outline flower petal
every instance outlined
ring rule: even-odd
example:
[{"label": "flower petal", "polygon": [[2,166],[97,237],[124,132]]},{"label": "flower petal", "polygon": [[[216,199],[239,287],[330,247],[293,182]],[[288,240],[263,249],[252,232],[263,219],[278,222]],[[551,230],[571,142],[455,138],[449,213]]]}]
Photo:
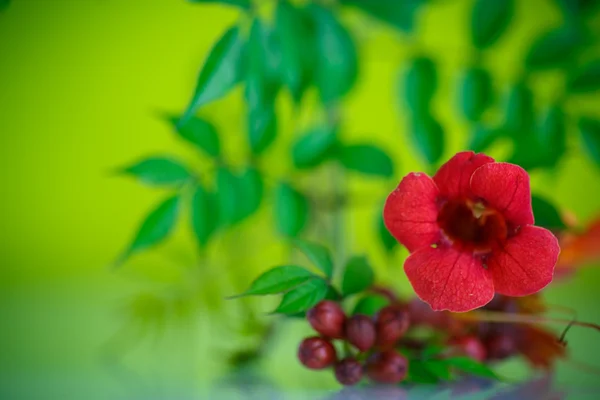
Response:
[{"label": "flower petal", "polygon": [[433,180],[425,174],[419,173],[411,173],[402,179],[398,186],[387,198],[383,212],[385,225],[392,235],[411,252],[421,247],[428,246],[438,241],[440,237],[440,231],[437,221],[438,211],[436,203],[436,199],[439,192]]},{"label": "flower petal", "polygon": [[488,269],[493,279],[496,292],[509,296],[526,296],[539,291],[552,281],[554,269],[557,262],[560,251],[557,238],[549,231],[543,228],[532,226],[523,226],[515,236],[507,240],[501,247],[493,252],[487,261]]},{"label": "flower petal", "polygon": [[515,225],[529,225],[534,223],[533,213],[531,203],[531,194],[529,180],[529,176],[525,170],[519,166],[507,163],[490,163],[479,167],[473,174],[471,178],[470,184],[473,194],[482,198],[491,206],[503,214],[506,219]]},{"label": "flower petal", "polygon": [[465,312],[483,306],[492,300],[494,293],[494,286],[489,272],[482,265],[481,261],[469,253],[459,251],[455,248],[448,247],[428,248],[420,249],[408,257],[404,265],[404,270],[416,293],[421,299],[429,304],[434,311],[447,310],[454,312]]},{"label": "flower petal", "polygon": [[433,178],[442,195],[449,197],[471,197],[470,180],[473,173],[476,169],[485,164],[494,162],[494,159],[484,154],[468,151],[458,153],[441,166]]}]

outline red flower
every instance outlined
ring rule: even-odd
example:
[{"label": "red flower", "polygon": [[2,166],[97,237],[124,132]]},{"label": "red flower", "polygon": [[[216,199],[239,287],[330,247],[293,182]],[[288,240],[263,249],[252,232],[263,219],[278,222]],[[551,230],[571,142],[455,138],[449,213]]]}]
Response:
[{"label": "red flower", "polygon": [[560,250],[557,239],[549,230],[533,226],[534,221],[528,173],[517,165],[496,162],[490,156],[461,151],[439,169],[433,178],[421,173],[412,173],[406,176],[389,196],[384,207],[384,221],[390,233],[412,253],[405,262],[404,269],[417,295],[435,310],[449,310],[455,312],[464,312],[483,306],[492,300],[495,292],[510,296],[524,296],[537,292],[550,283]]}]

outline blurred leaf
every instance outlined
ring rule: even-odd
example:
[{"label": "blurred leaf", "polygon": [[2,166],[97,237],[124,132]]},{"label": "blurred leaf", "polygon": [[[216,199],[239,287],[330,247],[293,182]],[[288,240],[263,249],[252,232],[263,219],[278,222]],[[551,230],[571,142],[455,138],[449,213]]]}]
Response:
[{"label": "blurred leaf", "polygon": [[244,10],[249,10],[251,7],[251,0],[188,0],[194,3],[217,3],[235,6],[240,8]]},{"label": "blurred leaf", "polygon": [[467,148],[475,152],[482,152],[489,148],[498,138],[502,136],[503,132],[496,128],[487,127],[482,125],[476,125],[472,131],[470,141]]},{"label": "blurred leaf", "polygon": [[191,218],[193,231],[200,247],[206,246],[218,225],[218,210],[214,194],[208,192],[202,186],[198,185],[193,195],[191,207]]},{"label": "blurred leaf", "polygon": [[248,168],[237,174],[225,167],[218,167],[216,175],[217,197],[219,208],[219,225],[226,226],[230,226],[240,222],[258,210],[262,201],[263,193],[263,182],[260,174],[255,168]]},{"label": "blurred leaf", "polygon": [[333,128],[322,126],[313,129],[306,133],[293,144],[292,151],[292,157],[294,165],[298,168],[303,169],[316,167],[330,157],[337,141],[337,131]]},{"label": "blurred leaf", "polygon": [[557,209],[548,201],[541,197],[532,194],[532,207],[535,219],[535,225],[543,227],[552,230],[561,230],[567,228],[561,217]]},{"label": "blurred leaf", "polygon": [[331,279],[333,272],[333,262],[329,250],[324,246],[317,244],[298,239],[294,243],[308,258],[315,266],[325,274],[327,278]]},{"label": "blurred leaf", "polygon": [[177,161],[171,158],[159,157],[155,157],[146,159],[128,167],[123,170],[124,173],[134,176],[141,182],[148,185],[153,186],[178,185],[190,180],[193,176],[187,169],[187,168]]},{"label": "blurred leaf", "polygon": [[166,299],[160,297],[152,293],[141,293],[134,296],[126,305],[126,311],[129,317],[141,330],[140,334],[147,334],[152,332],[156,333],[161,333],[167,322],[169,311],[169,305]]},{"label": "blurred leaf", "polygon": [[366,295],[359,300],[355,306],[352,315],[361,314],[361,315],[374,316],[384,307],[390,304],[388,299],[382,296],[378,295]]},{"label": "blurred leaf", "polygon": [[443,128],[432,116],[426,115],[418,115],[413,122],[412,137],[417,149],[424,157],[429,164],[434,164],[440,159],[444,151],[445,143]]},{"label": "blurred leaf", "polygon": [[276,187],[275,198],[275,205],[274,209],[275,213],[277,231],[284,236],[293,237],[297,237],[307,224],[309,211],[309,203],[305,196],[286,183],[281,183]]},{"label": "blurred leaf", "polygon": [[288,265],[276,267],[265,272],[252,282],[248,290],[241,294],[235,297],[254,295],[262,295],[277,294],[288,291],[308,281],[317,278],[311,272],[299,266]]},{"label": "blurred leaf", "polygon": [[471,20],[471,30],[472,42],[476,48],[483,49],[494,44],[506,29],[514,12],[514,5],[513,0],[476,0],[473,9]]},{"label": "blurred leaf", "polygon": [[379,238],[385,249],[388,253],[398,246],[398,242],[390,233],[385,225],[382,212],[383,207],[377,211],[377,226],[378,234]]},{"label": "blurred leaf", "polygon": [[218,134],[214,126],[206,120],[196,117],[192,117],[183,123],[182,123],[176,118],[170,118],[179,136],[207,154],[212,157],[218,157],[220,153],[220,142]]},{"label": "blurred leaf", "polygon": [[316,4],[312,4],[310,10],[315,22],[317,46],[317,57],[316,84],[320,94],[321,101],[326,105],[334,102],[343,96],[354,86],[358,73],[358,64],[356,48],[350,33],[336,18],[332,12]]},{"label": "blurred leaf", "polygon": [[403,88],[401,89],[407,106],[413,114],[424,114],[429,113],[429,109],[431,101],[437,89],[437,75],[435,63],[431,59],[424,57],[420,57],[411,61],[407,69],[403,83]]},{"label": "blurred leaf", "polygon": [[11,0],[0,0],[0,11],[1,11],[7,8],[10,4]]},{"label": "blurred leaf", "polygon": [[480,376],[486,378],[499,379],[495,372],[487,366],[479,362],[468,357],[464,357],[453,357],[445,359],[444,361],[447,365],[455,368],[470,375]]},{"label": "blurred leaf", "polygon": [[420,383],[425,384],[436,383],[440,380],[429,370],[426,365],[427,361],[417,360],[419,359],[410,360],[410,366],[408,370],[407,381],[413,383]]},{"label": "blurred leaf", "polygon": [[423,362],[423,366],[435,377],[440,380],[447,381],[452,379],[452,374],[450,369],[447,363],[443,360],[427,360]]},{"label": "blurred leaf", "polygon": [[136,235],[131,244],[118,263],[122,262],[131,254],[144,250],[153,246],[164,240],[173,230],[179,210],[179,200],[178,196],[173,196],[159,204],[159,206],[150,213],[142,223]]},{"label": "blurred leaf", "polygon": [[542,158],[539,166],[548,167],[552,167],[556,165],[559,159],[563,156],[566,151],[566,145],[567,135],[565,123],[565,117],[561,109],[554,105],[548,109],[543,117],[542,121],[537,130],[538,142],[539,142],[538,153]]},{"label": "blurred leaf", "polygon": [[313,79],[313,69],[316,62],[316,58],[314,40],[314,28],[304,9],[300,9],[294,6],[287,0],[278,1],[275,17],[277,33],[281,44],[281,67],[282,79],[291,92],[295,101],[299,102]]},{"label": "blurred leaf", "polygon": [[368,175],[379,176],[388,178],[393,176],[394,170],[393,162],[386,152],[375,146],[367,144],[359,144],[357,145],[350,145],[341,147],[338,151],[338,158],[345,168]]},{"label": "blurred leaf", "polygon": [[578,70],[570,77],[568,85],[570,93],[585,93],[600,90],[600,58],[589,63]]},{"label": "blurred leaf", "polygon": [[251,215],[259,209],[262,201],[264,189],[263,179],[260,173],[257,169],[248,166],[237,178],[237,187],[238,193],[237,198],[239,211],[238,215],[240,220],[241,220]]},{"label": "blurred leaf", "polygon": [[221,37],[211,50],[199,75],[193,97],[180,122],[184,124],[192,117],[201,106],[213,101],[223,96],[242,80],[243,74],[245,47],[245,43],[238,27],[232,27]]},{"label": "blurred leaf", "polygon": [[250,110],[248,117],[248,131],[250,147],[252,151],[252,153],[258,155],[265,151],[275,140],[277,133],[277,119],[275,111],[272,104],[270,105],[260,105],[255,108]]},{"label": "blurred leaf", "polygon": [[569,25],[549,31],[543,34],[534,42],[527,55],[525,62],[528,68],[533,69],[544,69],[548,68],[559,67],[572,62],[574,54],[582,40],[582,36],[578,29]]},{"label": "blurred leaf", "polygon": [[236,177],[230,170],[225,167],[219,167],[216,172],[216,184],[219,221],[219,225],[226,226],[232,225],[239,220],[238,202],[239,200],[237,186],[237,181]]},{"label": "blurred leaf", "polygon": [[405,32],[409,32],[413,31],[416,14],[420,6],[426,3],[428,0],[404,0],[400,1],[396,0],[340,0],[343,5],[354,6],[373,17],[391,25],[392,26]]},{"label": "blurred leaf", "polygon": [[374,280],[374,274],[366,257],[362,256],[355,256],[347,261],[342,280],[342,292],[344,296],[346,296],[361,292],[371,286]]},{"label": "blurred leaf", "polygon": [[486,70],[479,68],[470,68],[465,73],[462,80],[460,88],[460,105],[462,114],[470,121],[479,121],[484,111],[491,105],[493,98],[492,78]]},{"label": "blurred leaf", "polygon": [[584,16],[593,16],[593,12],[598,10],[597,9],[600,5],[600,1],[596,0],[556,0],[567,15],[565,16],[569,17],[581,15]]},{"label": "blurred leaf", "polygon": [[580,119],[578,125],[583,141],[586,150],[592,159],[596,164],[600,166],[600,120],[596,120],[589,118],[584,117]]},{"label": "blurred leaf", "polygon": [[294,314],[305,311],[313,307],[320,301],[324,299],[328,291],[329,286],[328,283],[321,279],[313,279],[300,286],[288,292],[284,295],[280,304],[274,312],[285,314]]},{"label": "blurred leaf", "polygon": [[533,97],[531,90],[527,87],[525,83],[521,82],[511,87],[508,94],[505,113],[505,123],[504,128],[513,135],[517,136],[525,132],[531,132],[533,125],[534,118]]}]

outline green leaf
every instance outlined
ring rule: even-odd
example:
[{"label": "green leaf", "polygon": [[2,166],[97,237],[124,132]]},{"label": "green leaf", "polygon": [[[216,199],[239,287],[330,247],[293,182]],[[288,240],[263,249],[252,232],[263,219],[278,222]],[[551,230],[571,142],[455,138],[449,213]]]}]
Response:
[{"label": "green leaf", "polygon": [[382,209],[378,209],[377,216],[377,229],[379,238],[385,249],[389,253],[398,246],[398,242],[390,233],[386,226],[383,217]]},{"label": "green leaf", "polygon": [[317,244],[298,239],[294,243],[308,258],[315,266],[325,274],[327,278],[331,278],[333,273],[333,262],[329,250],[324,246]]},{"label": "green leaf", "polygon": [[178,185],[190,180],[193,176],[187,169],[187,168],[177,161],[171,158],[161,157],[155,157],[146,159],[124,169],[123,172],[133,176],[143,183],[152,186],[157,186]]},{"label": "green leaf", "polygon": [[541,197],[536,195],[532,195],[532,207],[535,219],[535,225],[543,227],[552,230],[561,230],[567,228],[561,217],[560,214],[553,204]]},{"label": "green leaf", "polygon": [[378,295],[366,295],[359,300],[355,306],[352,315],[361,314],[361,315],[374,316],[384,307],[390,304],[388,299],[382,296]]},{"label": "green leaf", "polygon": [[568,85],[569,91],[572,93],[586,93],[600,90],[600,59],[590,62],[581,68],[575,71],[575,73],[570,77]]},{"label": "green leaf", "polygon": [[345,268],[342,280],[342,292],[344,296],[346,296],[361,292],[371,286],[374,280],[374,274],[366,257],[362,256],[355,256],[348,261]]},{"label": "green leaf", "polygon": [[595,12],[600,5],[600,1],[596,0],[557,0],[557,1],[565,13],[567,18],[571,18],[580,16],[593,16]]},{"label": "green leaf", "polygon": [[274,141],[277,135],[277,120],[275,111],[272,104],[270,105],[260,105],[255,108],[251,109],[248,115],[248,137],[251,150],[253,154],[258,155],[262,154]]},{"label": "green leaf", "polygon": [[533,94],[529,88],[525,83],[520,82],[510,88],[507,99],[505,113],[505,123],[504,128],[513,135],[517,136],[524,132],[530,132],[533,126],[534,118]]},{"label": "green leaf", "polygon": [[179,197],[173,196],[159,204],[159,206],[150,213],[142,223],[136,235],[128,249],[121,258],[120,262],[124,261],[129,255],[149,248],[163,241],[172,231],[175,225],[179,210]]},{"label": "green leaf", "polygon": [[335,102],[347,93],[355,84],[358,73],[358,57],[354,42],[349,32],[336,18],[332,12],[313,3],[309,8],[314,19],[316,28],[317,44],[316,83],[322,103],[327,104]]},{"label": "green leaf", "polygon": [[218,227],[218,210],[214,194],[206,191],[202,186],[198,185],[192,198],[191,211],[191,219],[193,232],[200,247],[203,247],[207,245],[211,237]]},{"label": "green leaf", "polygon": [[263,179],[259,171],[255,168],[249,167],[242,171],[240,175],[237,178],[237,194],[238,206],[239,211],[237,215],[240,221],[251,215],[259,209],[263,198],[264,186]]},{"label": "green leaf", "polygon": [[333,155],[333,151],[335,147],[337,139],[337,133],[336,129],[323,126],[312,129],[306,133],[295,142],[292,147],[292,159],[295,167],[301,169],[313,168],[321,164]]},{"label": "green leaf", "polygon": [[470,68],[465,73],[462,79],[460,90],[460,97],[459,102],[462,114],[470,121],[479,121],[484,111],[491,105],[493,98],[492,78],[486,70],[479,68]]},{"label": "green leaf", "polygon": [[468,374],[482,377],[495,379],[499,379],[496,373],[486,365],[479,362],[468,357],[464,357],[456,357],[448,358],[444,360],[446,364]]},{"label": "green leaf", "polygon": [[277,187],[275,193],[275,205],[274,209],[275,213],[277,231],[281,234],[288,237],[296,237],[300,234],[307,224],[309,213],[309,203],[305,196],[286,183],[280,183]]},{"label": "green leaf", "polygon": [[450,369],[447,363],[443,360],[428,360],[423,362],[423,366],[435,377],[440,380],[447,381],[452,379],[452,374]]},{"label": "green leaf", "polygon": [[427,366],[427,361],[416,360],[410,360],[407,378],[406,380],[413,383],[428,384],[437,383],[440,379],[432,373]]},{"label": "green leaf", "polygon": [[596,120],[589,118],[584,117],[580,119],[578,125],[583,141],[585,149],[596,164],[600,166],[600,120]]},{"label": "green leaf", "polygon": [[525,62],[527,67],[534,70],[551,68],[563,66],[572,62],[575,51],[582,41],[582,36],[580,31],[576,28],[572,26],[565,26],[547,32],[543,34],[534,42],[527,55]]},{"label": "green leaf", "polygon": [[188,0],[194,3],[213,3],[229,5],[235,6],[240,8],[244,10],[249,10],[251,7],[251,0]]},{"label": "green leaf", "polygon": [[248,290],[236,297],[254,295],[264,295],[277,294],[289,291],[310,280],[316,280],[316,276],[309,271],[299,266],[288,265],[286,266],[279,266],[265,272],[252,282]]},{"label": "green leaf", "polygon": [[537,134],[539,147],[537,147],[539,156],[541,157],[540,166],[545,167],[554,167],[566,151],[566,146],[567,134],[565,121],[565,117],[561,109],[556,106],[551,106],[546,112],[536,132]]},{"label": "green leaf", "polygon": [[495,141],[503,135],[503,131],[499,129],[495,128],[488,127],[481,125],[476,125],[472,131],[469,143],[467,148],[475,152],[482,152],[489,148]]},{"label": "green leaf", "polygon": [[238,200],[239,202],[237,183],[237,178],[230,170],[225,167],[218,167],[216,174],[216,183],[219,225],[224,226],[230,226],[239,221]]},{"label": "green leaf", "polygon": [[483,49],[493,45],[499,39],[506,29],[514,12],[514,5],[513,0],[476,0],[471,17],[471,35],[473,44],[476,48]]},{"label": "green leaf", "polygon": [[0,0],[0,11],[2,11],[7,8],[10,4],[11,0]]},{"label": "green leaf", "polygon": [[220,153],[220,142],[218,134],[214,126],[206,120],[200,118],[194,117],[189,118],[186,122],[181,122],[176,117],[169,118],[175,127],[176,131],[181,138],[192,144],[209,156],[214,157],[218,157]]},{"label": "green leaf", "polygon": [[284,314],[294,314],[305,311],[315,306],[319,302],[324,299],[328,291],[329,286],[328,283],[321,279],[313,279],[296,288],[291,290],[284,295],[280,304],[274,312]]},{"label": "green leaf", "polygon": [[433,164],[439,161],[444,151],[445,143],[443,127],[431,116],[423,114],[416,117],[413,123],[412,135],[414,144],[416,145],[417,149],[429,164]]},{"label": "green leaf", "polygon": [[360,144],[356,145],[350,145],[341,147],[337,154],[340,161],[346,169],[356,171],[368,175],[386,177],[388,178],[393,176],[394,170],[393,162],[386,152],[375,146],[367,144]]},{"label": "green leaf", "polygon": [[314,73],[313,69],[316,63],[316,50],[314,34],[315,30],[311,20],[304,9],[301,9],[294,6],[287,0],[278,0],[275,16],[277,36],[279,37],[281,45],[281,70],[282,80],[289,89],[295,101],[300,102],[306,90],[311,83]]},{"label": "green leaf", "polygon": [[242,80],[244,73],[243,69],[244,65],[245,43],[238,27],[232,27],[223,35],[211,50],[199,75],[193,97],[181,120],[183,125],[193,116],[200,107],[206,104],[224,96],[238,83]]},{"label": "green leaf", "polygon": [[437,77],[436,66],[432,59],[424,57],[420,57],[410,61],[402,83],[401,93],[402,93],[406,104],[412,113],[418,115],[429,113],[430,103],[437,89]]},{"label": "green leaf", "polygon": [[400,1],[396,0],[341,0],[342,4],[356,7],[367,14],[379,20],[405,32],[412,32],[414,28],[416,16],[419,9],[428,0],[404,0]]}]

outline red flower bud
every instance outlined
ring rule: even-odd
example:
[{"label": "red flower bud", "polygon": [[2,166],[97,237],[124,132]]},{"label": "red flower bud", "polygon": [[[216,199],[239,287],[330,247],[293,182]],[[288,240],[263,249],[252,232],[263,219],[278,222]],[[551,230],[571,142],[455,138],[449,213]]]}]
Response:
[{"label": "red flower bud", "polygon": [[368,358],[366,365],[366,373],[369,378],[375,382],[393,384],[401,382],[406,376],[408,369],[408,360],[400,354],[394,350],[387,350],[387,351],[375,353]]},{"label": "red flower bud", "polygon": [[356,359],[352,358],[345,358],[336,364],[335,369],[335,376],[338,382],[343,385],[350,386],[355,384],[359,382],[362,378],[363,374],[363,370],[362,366]]},{"label": "red flower bud", "polygon": [[375,325],[370,317],[363,315],[355,315],[346,321],[345,328],[345,334],[349,343],[353,345],[362,352],[366,351],[373,347],[376,337]]},{"label": "red flower bud", "polygon": [[455,346],[460,353],[477,361],[482,362],[486,359],[487,351],[484,345],[477,337],[473,336],[464,336],[462,337],[453,339],[449,343],[450,345]]},{"label": "red flower bud", "polygon": [[381,347],[389,347],[394,345],[405,333],[409,327],[409,317],[408,312],[398,305],[392,305],[382,308],[377,316],[376,323],[377,345]]},{"label": "red flower bud", "polygon": [[337,357],[335,347],[327,340],[320,337],[311,337],[303,340],[300,344],[298,351],[298,358],[303,365],[310,369],[323,369],[328,367],[335,363]]},{"label": "red flower bud", "polygon": [[338,303],[327,300],[323,300],[307,312],[307,319],[308,321],[315,331],[324,336],[332,338],[343,338],[344,334],[344,323],[346,319],[344,312]]},{"label": "red flower bud", "polygon": [[509,357],[513,355],[517,352],[517,348],[515,340],[513,336],[508,334],[497,334],[491,336],[485,341],[485,345],[487,349],[487,355],[488,359],[497,360],[501,360]]}]

